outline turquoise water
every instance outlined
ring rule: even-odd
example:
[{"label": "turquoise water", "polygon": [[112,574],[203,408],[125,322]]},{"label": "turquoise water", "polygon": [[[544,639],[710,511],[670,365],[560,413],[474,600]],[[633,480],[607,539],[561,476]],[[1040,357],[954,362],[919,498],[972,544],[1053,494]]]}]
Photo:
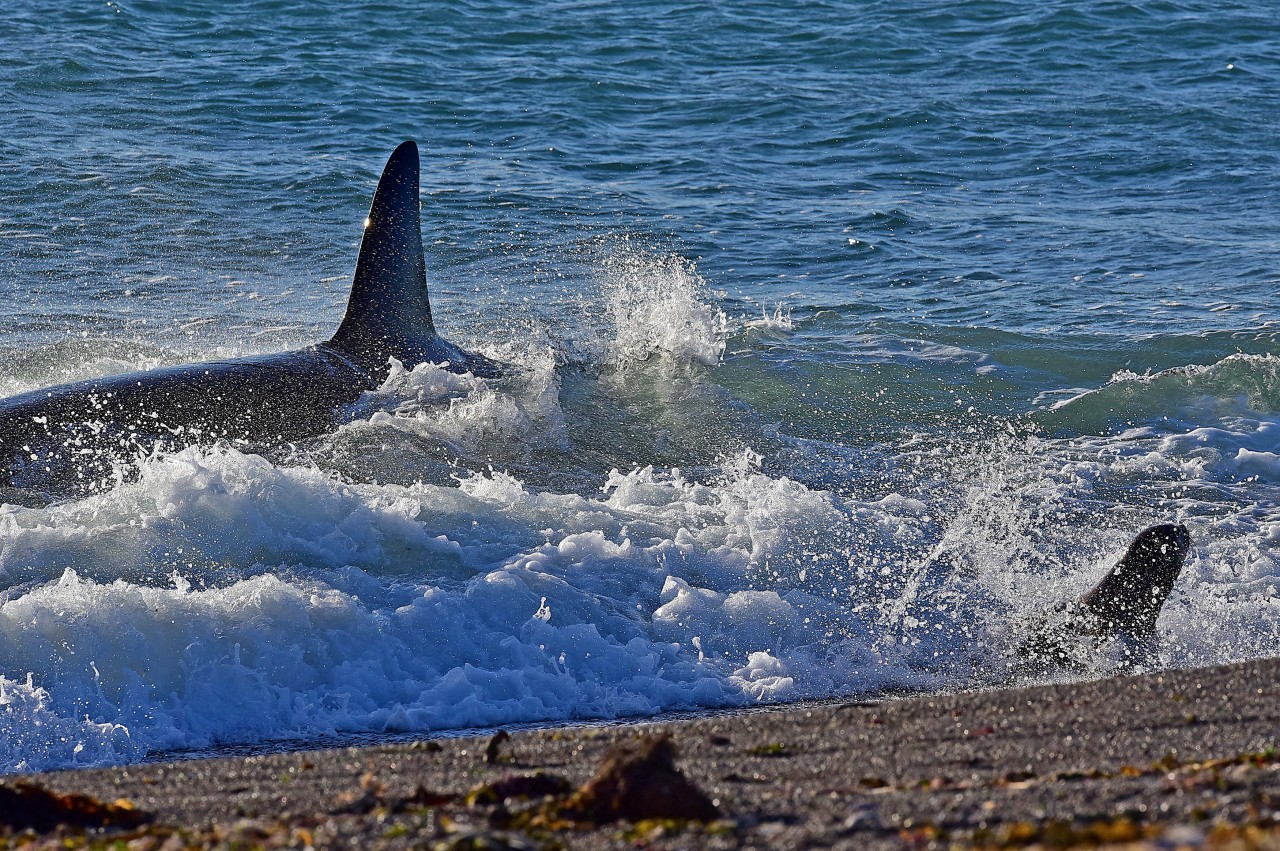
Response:
[{"label": "turquoise water", "polygon": [[0,393],[165,364],[286,349],[329,337],[341,317],[368,199],[387,154],[406,137],[421,144],[424,229],[437,325],[451,339],[529,368],[523,379],[500,385],[417,368],[368,397],[333,436],[259,457],[222,445],[149,459],[73,499],[0,509],[1,738],[11,769],[135,761],[160,751],[575,718],[1008,681],[1007,649],[1019,618],[1089,587],[1142,525],[1176,519],[1189,525],[1197,546],[1164,615],[1155,665],[1184,666],[1274,654],[1279,646],[1280,344],[1275,291],[1280,280],[1280,39],[1268,3],[820,3],[651,4],[473,2],[400,6],[358,2],[22,4],[0,30]]}]

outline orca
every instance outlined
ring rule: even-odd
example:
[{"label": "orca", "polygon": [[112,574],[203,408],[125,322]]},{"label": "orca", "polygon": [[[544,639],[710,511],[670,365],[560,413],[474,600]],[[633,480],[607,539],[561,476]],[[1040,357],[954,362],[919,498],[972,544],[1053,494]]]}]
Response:
[{"label": "orca", "polygon": [[1034,621],[1018,649],[1018,654],[1038,668],[1086,666],[1097,645],[1116,638],[1142,640],[1153,638],[1157,619],[1180,573],[1191,544],[1191,536],[1182,524],[1162,524],[1146,528],[1137,535],[1123,557],[1092,589],[1077,600],[1062,604]]},{"label": "orca", "polygon": [[254,447],[277,446],[327,433],[344,423],[344,410],[386,379],[392,357],[408,368],[426,362],[445,364],[448,370],[492,379],[506,373],[504,365],[451,344],[436,333],[430,308],[420,221],[418,148],[413,141],[405,141],[391,154],[379,180],[367,218],[345,314],[333,338],[296,351],[170,367],[82,381],[27,392],[0,401],[0,481],[9,487],[63,490],[111,468],[111,460],[126,461],[156,449],[222,441]]}]

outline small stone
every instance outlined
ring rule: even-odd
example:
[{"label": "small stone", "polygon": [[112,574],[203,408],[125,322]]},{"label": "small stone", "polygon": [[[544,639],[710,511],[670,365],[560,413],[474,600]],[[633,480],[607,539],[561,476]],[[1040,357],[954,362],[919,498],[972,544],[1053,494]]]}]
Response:
[{"label": "small stone", "polygon": [[[496,764],[500,758],[503,745],[507,745],[509,749],[510,735],[504,730],[498,730],[496,734],[492,736],[487,745],[484,759],[487,764]],[[512,755],[511,759],[515,759]]]},{"label": "small stone", "polygon": [[610,751],[596,775],[578,790],[562,811],[564,816],[580,821],[602,824],[624,819],[634,822],[649,819],[673,819],[697,821],[713,821],[721,816],[720,810],[710,798],[680,773],[674,764],[676,751],[669,734],[656,737],[647,737],[637,742],[621,742]]}]

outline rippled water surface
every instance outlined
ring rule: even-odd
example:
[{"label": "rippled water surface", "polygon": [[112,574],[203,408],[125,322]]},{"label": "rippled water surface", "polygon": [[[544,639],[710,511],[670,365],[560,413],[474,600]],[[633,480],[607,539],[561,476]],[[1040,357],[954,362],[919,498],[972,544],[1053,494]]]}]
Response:
[{"label": "rippled water surface", "polygon": [[[139,761],[155,753],[502,724],[615,717],[830,696],[1017,682],[1011,651],[1025,618],[1089,588],[1145,524],[1184,521],[1196,543],[1141,667],[1200,665],[1275,654],[1280,646],[1280,304],[1280,45],[1268,2],[1161,2],[701,4],[272,2],[20,3],[0,30],[0,391],[5,395],[85,377],[293,348],[330,336],[341,318],[366,208],[386,155],[406,137],[423,148],[422,210],[436,324],[452,340],[526,368],[507,381],[455,376],[428,364],[397,371],[331,435],[261,454],[223,443],[152,457],[53,503],[10,492],[0,526],[0,767],[17,770]],[[1130,663],[1107,645],[1089,670],[1053,676],[1103,676]]]}]

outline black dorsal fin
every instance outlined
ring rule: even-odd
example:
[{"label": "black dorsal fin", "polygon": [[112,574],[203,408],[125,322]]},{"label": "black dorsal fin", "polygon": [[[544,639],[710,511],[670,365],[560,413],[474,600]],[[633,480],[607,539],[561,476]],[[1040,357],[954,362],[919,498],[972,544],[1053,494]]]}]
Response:
[{"label": "black dorsal fin", "polygon": [[414,141],[405,141],[396,148],[385,166],[370,207],[345,316],[331,343],[361,362],[376,369],[384,366],[391,355],[412,365],[436,347],[437,339],[430,310],[419,211],[419,153]]}]

